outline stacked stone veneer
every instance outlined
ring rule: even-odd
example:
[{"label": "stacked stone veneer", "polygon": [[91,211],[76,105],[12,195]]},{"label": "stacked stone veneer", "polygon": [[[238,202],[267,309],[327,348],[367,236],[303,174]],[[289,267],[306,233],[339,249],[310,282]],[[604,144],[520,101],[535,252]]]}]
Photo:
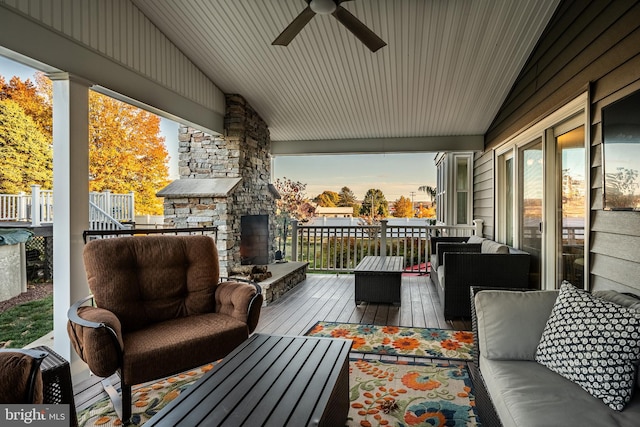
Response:
[{"label": "stacked stone veneer", "polygon": [[226,195],[215,195],[191,197],[164,198],[165,221],[178,227],[218,226],[217,244],[220,260],[221,275],[226,275],[229,267],[240,265],[240,250],[241,216],[246,215],[269,215],[269,262],[273,262],[276,249],[275,238],[276,234],[275,213],[275,198],[269,187],[271,162],[270,157],[270,140],[268,126],[246,101],[240,95],[226,95],[225,136],[213,136],[190,127],[182,126],[179,130],[179,168],[180,180],[196,179],[241,178],[240,182]]}]

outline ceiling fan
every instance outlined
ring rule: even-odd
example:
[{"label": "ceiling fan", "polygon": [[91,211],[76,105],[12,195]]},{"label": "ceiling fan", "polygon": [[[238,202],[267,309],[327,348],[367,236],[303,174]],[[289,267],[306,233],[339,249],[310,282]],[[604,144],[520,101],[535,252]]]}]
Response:
[{"label": "ceiling fan", "polygon": [[341,6],[341,3],[352,0],[304,0],[309,4],[285,29],[271,44],[276,45],[287,46],[303,28],[316,14],[323,15],[331,14],[369,48],[373,52],[387,45],[384,41],[352,14],[347,10]]}]

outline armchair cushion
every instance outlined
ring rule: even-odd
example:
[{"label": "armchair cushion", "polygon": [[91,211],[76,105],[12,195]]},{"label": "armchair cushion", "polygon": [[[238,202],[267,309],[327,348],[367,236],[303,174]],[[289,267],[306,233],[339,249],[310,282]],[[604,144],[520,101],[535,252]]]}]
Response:
[{"label": "armchair cushion", "polygon": [[136,384],[147,381],[152,378],[158,378],[176,373],[217,360],[225,356],[249,336],[247,325],[241,321],[220,313],[210,313],[174,319],[152,325],[143,330],[132,332],[124,335],[124,343],[126,354],[122,371],[123,379],[126,384]]},{"label": "armchair cushion", "polygon": [[486,238],[476,235],[472,235],[468,237],[467,243],[474,244],[482,243],[483,241],[487,240]]},{"label": "armchair cushion", "polygon": [[142,329],[151,324],[183,316],[213,312],[215,308],[215,290],[219,275],[217,250],[213,239],[208,236],[146,236],[96,240],[88,242],[84,250],[84,260],[89,286],[94,296],[96,305],[114,313],[120,321],[124,332]]},{"label": "armchair cushion", "polygon": [[497,253],[508,254],[509,250],[508,246],[488,239],[484,239],[481,243],[481,253]]},{"label": "armchair cushion", "polygon": [[114,339],[110,331],[103,327],[99,328],[87,327],[71,322],[67,323],[67,331],[75,351],[84,362],[88,364],[90,370],[95,374],[102,377],[108,377],[117,371],[120,366],[119,355],[124,347],[120,321],[114,314],[107,310],[100,308],[88,306],[81,306],[77,312],[78,316],[85,320],[98,323],[103,323],[116,333],[117,341],[120,348],[116,348]]},{"label": "armchair cushion", "polygon": [[558,295],[558,291],[531,291],[527,292],[496,290],[484,290],[475,294],[475,301],[477,321],[477,329],[479,352],[486,358],[492,360],[535,360],[535,353],[547,321]]}]

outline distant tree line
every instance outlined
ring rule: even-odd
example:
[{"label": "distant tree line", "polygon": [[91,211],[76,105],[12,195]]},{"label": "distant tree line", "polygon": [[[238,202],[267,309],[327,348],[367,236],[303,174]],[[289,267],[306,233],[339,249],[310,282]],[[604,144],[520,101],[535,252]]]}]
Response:
[{"label": "distant tree line", "polygon": [[[326,207],[351,207],[353,211],[353,216],[362,218],[365,222],[371,224],[390,216],[389,203],[381,190],[373,188],[368,190],[360,203],[351,189],[345,185],[339,192],[326,190],[309,200],[305,194],[306,184],[285,178],[276,180],[275,185],[282,197],[278,201],[278,214],[302,221],[306,221],[315,215],[315,206]],[[421,204],[416,208],[409,198],[402,196],[392,203],[391,215],[395,217],[408,218],[435,218],[435,208],[433,203],[428,207]],[[432,201],[435,196],[435,190],[431,187],[420,187],[419,190],[426,191],[431,195]]]}]

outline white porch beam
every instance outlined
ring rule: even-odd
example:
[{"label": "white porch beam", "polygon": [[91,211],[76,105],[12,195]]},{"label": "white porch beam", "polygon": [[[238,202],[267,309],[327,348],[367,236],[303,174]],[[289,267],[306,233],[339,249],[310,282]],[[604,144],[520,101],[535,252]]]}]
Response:
[{"label": "white porch beam", "polygon": [[57,73],[48,75],[53,82],[53,195],[55,203],[55,215],[53,226],[54,340],[54,350],[71,362],[72,369],[77,373],[82,369],[79,358],[73,350],[67,332],[67,309],[77,300],[89,294],[82,258],[83,244],[82,234],[89,226],[89,93],[90,83],[73,77],[66,73]]},{"label": "white porch beam", "polygon": [[484,149],[484,135],[465,135],[463,136],[443,136],[421,137],[389,138],[355,139],[331,140],[274,141],[271,142],[271,154],[275,156],[300,155],[346,154],[406,153],[419,152],[460,151],[480,151]]}]

